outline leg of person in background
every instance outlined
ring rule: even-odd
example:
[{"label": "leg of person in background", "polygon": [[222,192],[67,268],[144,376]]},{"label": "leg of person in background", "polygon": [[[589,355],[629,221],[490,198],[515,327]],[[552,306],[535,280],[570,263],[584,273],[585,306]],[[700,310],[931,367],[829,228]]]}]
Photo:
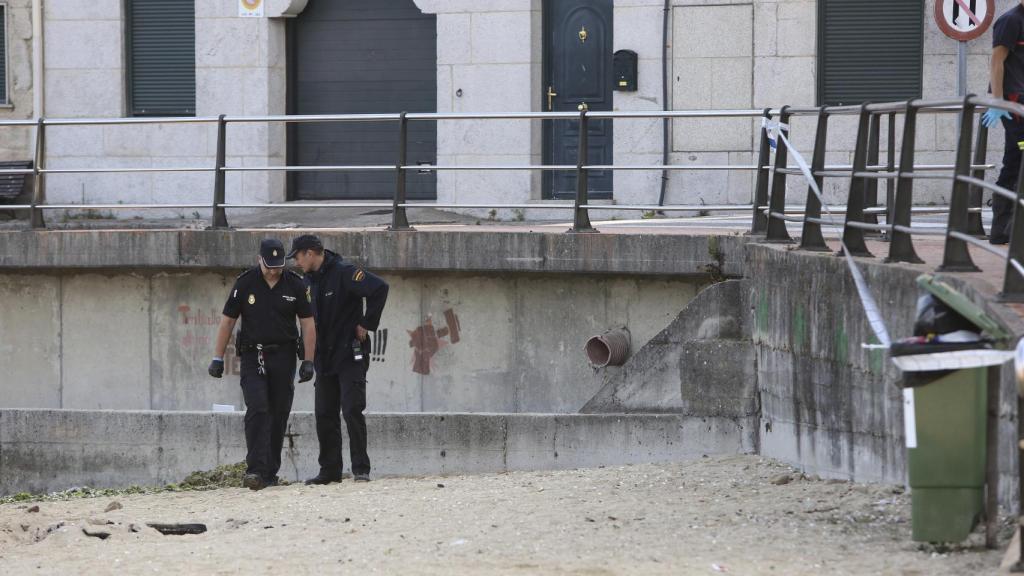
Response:
[{"label": "leg of person in background", "polygon": [[364,414],[366,406],[366,387],[365,370],[361,370],[351,375],[346,375],[341,378],[341,406],[348,433],[351,463],[353,476],[356,481],[369,481],[370,463],[367,451],[367,429]]},{"label": "leg of person in background", "polygon": [[[1001,120],[1004,128],[1005,143],[1003,161],[1003,165],[996,183],[1000,186],[1012,191],[1016,190],[1021,162],[1022,153],[1019,142],[1024,141],[1024,120],[1013,117]],[[998,195],[993,195],[992,199],[993,219],[989,239],[991,244],[1006,244],[1009,240],[1012,221],[1014,203],[1011,199]]]},{"label": "leg of person in background", "polygon": [[343,467],[340,411],[341,407],[341,399],[338,375],[323,375],[317,374],[315,389],[315,411],[317,434],[319,445],[319,460],[320,470],[317,476],[306,481],[307,484],[326,484],[340,481]]}]

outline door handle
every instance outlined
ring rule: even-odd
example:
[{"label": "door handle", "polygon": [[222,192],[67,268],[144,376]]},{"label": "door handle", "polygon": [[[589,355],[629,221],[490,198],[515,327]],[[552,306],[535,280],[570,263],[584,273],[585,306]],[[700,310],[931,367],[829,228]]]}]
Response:
[{"label": "door handle", "polygon": [[553,88],[550,84],[547,91],[547,98],[548,110],[551,111],[553,110],[553,97],[559,95],[553,91]]}]

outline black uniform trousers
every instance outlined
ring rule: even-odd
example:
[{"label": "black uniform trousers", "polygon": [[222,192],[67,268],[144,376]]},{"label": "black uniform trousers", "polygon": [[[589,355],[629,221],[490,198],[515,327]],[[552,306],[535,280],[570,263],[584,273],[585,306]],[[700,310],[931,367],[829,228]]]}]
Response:
[{"label": "black uniform trousers", "polygon": [[258,474],[269,481],[276,476],[281,466],[281,455],[294,395],[294,381],[296,366],[296,357],[294,345],[281,345],[262,352],[264,371],[260,372],[259,351],[254,349],[241,354],[241,385],[246,406],[244,422],[247,451],[246,461],[247,473]]},{"label": "black uniform trousers", "polygon": [[367,431],[364,413],[366,406],[366,370],[364,366],[346,366],[340,374],[317,375],[315,387],[315,413],[317,433],[320,449],[319,460],[320,474],[332,478],[341,478],[343,464],[341,426],[341,415],[344,418],[348,432],[352,474],[370,474],[370,461],[367,452]]},{"label": "black uniform trousers", "polygon": [[[997,185],[1015,192],[1020,171],[1022,154],[1019,143],[1024,140],[1024,120],[1015,116],[1009,119],[1002,119],[1005,137],[1005,145],[1002,168],[997,179]],[[992,198],[993,220],[990,237],[994,241],[1004,242],[1008,240],[1012,223],[1014,201],[999,195],[994,194]]]}]

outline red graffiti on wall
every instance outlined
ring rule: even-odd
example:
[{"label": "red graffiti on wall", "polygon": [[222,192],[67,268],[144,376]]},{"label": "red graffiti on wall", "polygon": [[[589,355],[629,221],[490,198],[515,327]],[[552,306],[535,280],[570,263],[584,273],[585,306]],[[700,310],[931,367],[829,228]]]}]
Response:
[{"label": "red graffiti on wall", "polygon": [[[413,348],[413,372],[424,375],[429,375],[433,356],[446,345],[459,343],[460,339],[460,326],[458,317],[452,309],[444,311],[446,326],[438,329],[434,327],[432,317],[428,317],[424,324],[408,332],[410,337],[409,346]],[[446,343],[445,338],[449,338]]]}]

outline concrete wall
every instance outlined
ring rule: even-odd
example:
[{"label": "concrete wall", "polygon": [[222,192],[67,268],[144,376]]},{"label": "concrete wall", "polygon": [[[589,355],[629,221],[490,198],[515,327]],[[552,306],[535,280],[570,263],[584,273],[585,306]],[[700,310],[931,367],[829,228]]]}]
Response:
[{"label": "concrete wall", "polygon": [[[760,454],[801,466],[810,473],[869,482],[903,482],[906,477],[902,392],[896,384],[901,376],[882,350],[865,350],[861,344],[875,342],[844,260],[830,254],[789,251],[768,245],[748,245],[748,276],[757,383],[761,400]],[[861,259],[862,269],[892,338],[901,338],[912,334],[917,295],[915,279],[921,273],[933,271],[926,266],[888,265]],[[1000,388],[1000,496],[1005,504],[1016,500],[1017,471],[1016,426],[1017,393],[1012,367],[1006,366]],[[1012,313],[995,304],[994,293],[979,292],[970,275],[943,278],[1010,328],[1011,333],[1020,333],[1020,319],[1006,320]],[[804,282],[792,282],[793,277],[809,279]]]},{"label": "concrete wall", "polygon": [[760,410],[753,349],[748,327],[747,285],[744,280],[732,280],[713,284],[702,290],[668,326],[632,355],[621,368],[612,367],[602,370],[602,387],[581,411],[587,413],[679,413],[691,416],[721,416],[747,420],[756,429]]},{"label": "concrete wall", "polygon": [[[633,277],[683,277],[702,281],[712,276],[738,277],[743,275],[745,253],[743,247],[750,237],[738,234],[701,236],[674,234],[601,233],[595,234],[537,233],[518,228],[491,229],[472,231],[391,232],[383,231],[318,231],[325,245],[346,258],[376,271],[441,273],[519,273],[599,275],[621,275]],[[288,245],[301,231],[268,232],[260,230],[203,231],[199,230],[85,230],[36,234],[0,230],[0,269],[20,269],[36,271],[132,269],[180,270],[241,269],[250,265],[262,238],[273,236]]]},{"label": "concrete wall", "polygon": [[[570,468],[686,460],[709,454],[749,453],[752,449],[737,425],[729,420],[689,418],[673,415],[596,416],[592,415],[432,414],[377,414],[367,416],[369,449],[374,475],[438,475]],[[0,496],[23,491],[40,493],[80,486],[104,487],[151,486],[181,481],[188,473],[245,460],[242,414],[179,412],[143,412],[0,410]],[[291,416],[280,476],[293,482],[314,475],[318,468],[314,417],[309,413],[296,413]]]},{"label": "concrete wall", "polygon": [[[392,289],[378,336],[378,353],[374,355],[368,391],[370,409],[388,411],[577,412],[600,385],[581,350],[586,339],[609,328],[627,326],[637,349],[666,326],[696,293],[704,280],[614,277],[418,274],[384,274]],[[116,272],[46,273],[0,273],[0,301],[18,303],[0,310],[0,407],[107,409],[209,410],[212,403],[243,405],[237,381],[237,359],[229,353],[226,379],[214,381],[206,373],[221,308],[234,279],[234,273],[203,271],[137,274],[123,269]],[[295,410],[312,410],[313,387],[306,383],[297,386]]]}]

